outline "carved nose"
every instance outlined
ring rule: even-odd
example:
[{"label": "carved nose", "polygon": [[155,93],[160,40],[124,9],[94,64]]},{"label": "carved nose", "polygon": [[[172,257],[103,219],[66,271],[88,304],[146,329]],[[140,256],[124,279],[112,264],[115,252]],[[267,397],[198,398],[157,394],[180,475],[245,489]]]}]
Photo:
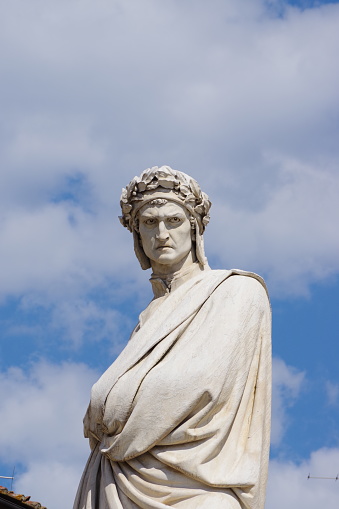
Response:
[{"label": "carved nose", "polygon": [[167,229],[163,222],[160,222],[159,225],[158,229],[158,233],[156,234],[156,238],[159,240],[164,241],[168,239],[169,238],[169,234]]}]

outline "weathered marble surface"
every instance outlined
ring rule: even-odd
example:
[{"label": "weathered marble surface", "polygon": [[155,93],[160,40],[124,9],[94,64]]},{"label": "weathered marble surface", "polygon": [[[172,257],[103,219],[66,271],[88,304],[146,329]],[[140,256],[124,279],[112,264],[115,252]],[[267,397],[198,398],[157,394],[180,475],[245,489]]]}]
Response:
[{"label": "weathered marble surface", "polygon": [[[90,440],[92,451],[80,483],[74,509],[160,508],[171,507],[186,509],[263,509],[269,452],[271,355],[270,348],[270,308],[264,283],[258,275],[240,271],[212,271],[208,266],[203,247],[202,234],[207,223],[210,203],[197,184],[184,174],[163,167],[149,170],[144,177],[132,182],[122,197],[123,223],[133,232],[136,253],[143,268],[152,267],[153,300],[143,313],[125,349],[93,387],[90,406],[84,420],[85,434]],[[139,185],[140,193],[132,194]]]}]

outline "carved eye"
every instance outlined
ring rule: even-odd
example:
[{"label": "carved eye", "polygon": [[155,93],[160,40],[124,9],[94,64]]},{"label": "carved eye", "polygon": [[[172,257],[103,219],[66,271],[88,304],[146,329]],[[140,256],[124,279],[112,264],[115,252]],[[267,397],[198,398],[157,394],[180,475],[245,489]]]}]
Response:
[{"label": "carved eye", "polygon": [[168,218],[170,219],[168,221],[173,224],[177,224],[181,222],[181,219],[180,218],[175,216],[175,217]]},{"label": "carved eye", "polygon": [[144,223],[144,224],[149,225],[150,225],[150,226],[155,224],[156,222],[155,218],[149,218],[145,220]]}]

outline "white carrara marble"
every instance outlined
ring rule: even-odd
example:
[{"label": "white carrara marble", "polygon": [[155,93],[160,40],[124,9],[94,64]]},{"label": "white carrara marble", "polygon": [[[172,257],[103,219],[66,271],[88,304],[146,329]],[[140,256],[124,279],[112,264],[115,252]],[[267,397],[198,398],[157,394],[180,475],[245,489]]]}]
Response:
[{"label": "white carrara marble", "polygon": [[271,382],[271,312],[264,281],[255,274],[237,270],[210,270],[204,253],[203,233],[209,219],[210,201],[191,177],[166,166],[150,168],[139,177],[135,177],[123,192],[121,200],[122,212],[121,222],[133,233],[135,251],[143,269],[152,267],[151,283],[155,297],[142,313],[125,349],[93,387],[90,404],[84,420],[85,436],[90,439],[91,453],[78,489],[73,509],[164,509],[168,507],[184,509],[264,509],[269,449]]}]

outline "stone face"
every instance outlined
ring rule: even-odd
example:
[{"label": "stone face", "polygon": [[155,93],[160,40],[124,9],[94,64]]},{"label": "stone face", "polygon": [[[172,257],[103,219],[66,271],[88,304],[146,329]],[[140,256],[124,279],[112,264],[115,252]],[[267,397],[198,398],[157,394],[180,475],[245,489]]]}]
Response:
[{"label": "stone face", "polygon": [[204,254],[202,237],[210,205],[207,195],[203,194],[195,181],[186,175],[166,167],[149,169],[131,182],[122,195],[123,224],[133,232],[137,255],[143,267],[151,266],[154,271],[150,279],[155,297],[144,311],[125,349],[93,387],[90,405],[84,420],[85,434],[89,439],[92,451],[79,486],[74,509],[166,508],[263,509],[267,474],[270,426],[271,355],[270,344],[271,318],[269,302],[263,280],[257,275],[237,270],[223,271],[210,270]]},{"label": "stone face", "polygon": [[195,259],[195,252],[193,248],[192,232],[189,212],[185,207],[177,202],[169,201],[166,202],[157,200],[152,200],[141,208],[138,215],[139,221],[139,233],[142,247],[146,255],[149,259],[154,273],[170,274],[192,264]]}]

